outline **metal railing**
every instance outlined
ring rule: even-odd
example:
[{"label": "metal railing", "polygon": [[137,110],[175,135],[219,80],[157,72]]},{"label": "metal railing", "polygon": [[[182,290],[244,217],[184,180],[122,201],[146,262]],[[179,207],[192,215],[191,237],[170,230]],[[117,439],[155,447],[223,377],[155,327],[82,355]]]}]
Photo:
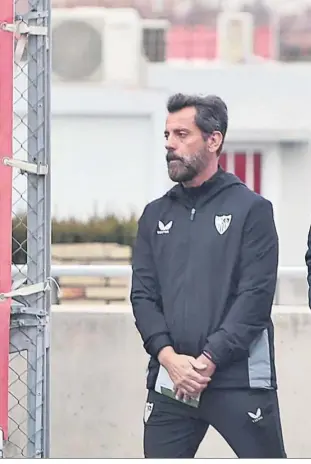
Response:
[{"label": "metal railing", "polygon": [[[51,277],[56,278],[65,276],[69,277],[80,276],[88,276],[95,277],[93,276],[108,277],[131,277],[132,271],[131,265],[107,265],[103,264],[95,265],[86,265],[75,264],[71,265],[51,265]],[[294,278],[306,277],[307,273],[307,269],[304,267],[284,267],[280,266],[278,270],[278,277],[296,277]],[[27,268],[27,265],[15,265],[12,269],[12,276],[16,277],[20,274],[24,276]]]},{"label": "metal railing", "polygon": [[[62,277],[94,277],[117,278],[126,278],[131,279],[132,271],[131,265],[110,265],[101,264],[97,265],[51,265],[51,277],[56,280]],[[279,282],[280,278],[307,279],[307,271],[306,267],[286,267],[280,266],[278,269],[278,282],[275,297],[275,304],[279,304]],[[12,277],[17,282],[19,277],[22,277],[26,274],[25,265],[20,266],[14,266],[12,269]],[[52,300],[55,304],[56,299],[57,287],[56,285],[52,287]]]}]

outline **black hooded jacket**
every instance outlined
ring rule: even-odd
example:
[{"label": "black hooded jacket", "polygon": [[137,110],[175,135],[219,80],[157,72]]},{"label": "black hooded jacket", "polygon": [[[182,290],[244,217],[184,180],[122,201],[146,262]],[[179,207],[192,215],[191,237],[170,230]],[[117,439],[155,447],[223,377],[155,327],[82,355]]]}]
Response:
[{"label": "black hooded jacket", "polygon": [[138,233],[133,253],[131,301],[136,325],[150,358],[147,383],[147,388],[154,388],[159,366],[157,358],[159,351],[166,346],[172,346],[176,352],[197,357],[204,351],[208,352],[217,366],[209,388],[277,388],[274,360],[274,339],[271,313],[277,277],[278,257],[278,238],[274,223],[272,206],[270,202],[252,191],[235,176],[219,168],[218,172],[200,187],[187,189],[178,184],[163,196],[147,205],[139,221]]}]

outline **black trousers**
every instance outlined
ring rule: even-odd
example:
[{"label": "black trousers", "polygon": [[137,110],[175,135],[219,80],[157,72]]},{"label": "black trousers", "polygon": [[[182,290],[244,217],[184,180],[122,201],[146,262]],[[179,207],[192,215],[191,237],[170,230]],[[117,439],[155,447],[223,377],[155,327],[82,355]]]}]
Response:
[{"label": "black trousers", "polygon": [[282,434],[277,393],[273,390],[261,390],[207,389],[202,396],[200,405],[197,409],[174,400],[153,391],[149,391],[146,406],[144,420],[144,450],[145,458],[193,458],[210,425],[214,427],[222,436],[233,450],[238,458],[286,458]]}]

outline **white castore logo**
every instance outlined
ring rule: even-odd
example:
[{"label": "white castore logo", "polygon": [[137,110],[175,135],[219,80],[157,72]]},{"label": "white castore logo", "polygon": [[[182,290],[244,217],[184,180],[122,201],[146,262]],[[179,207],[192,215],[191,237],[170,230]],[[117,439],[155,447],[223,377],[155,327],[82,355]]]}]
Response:
[{"label": "white castore logo", "polygon": [[169,233],[171,228],[173,224],[173,221],[168,222],[166,225],[161,221],[158,222],[158,227],[157,234],[167,234]]},{"label": "white castore logo", "polygon": [[145,405],[144,418],[144,419],[145,424],[149,419],[153,409],[154,405],[153,403],[148,402],[147,401]]},{"label": "white castore logo", "polygon": [[259,407],[256,412],[257,413],[248,412],[248,414],[251,418],[253,423],[255,423],[263,419],[262,412],[261,414],[261,410]]},{"label": "white castore logo", "polygon": [[224,234],[229,227],[231,223],[232,217],[232,215],[227,215],[217,216],[216,214],[215,219],[215,225],[216,229],[220,235]]}]

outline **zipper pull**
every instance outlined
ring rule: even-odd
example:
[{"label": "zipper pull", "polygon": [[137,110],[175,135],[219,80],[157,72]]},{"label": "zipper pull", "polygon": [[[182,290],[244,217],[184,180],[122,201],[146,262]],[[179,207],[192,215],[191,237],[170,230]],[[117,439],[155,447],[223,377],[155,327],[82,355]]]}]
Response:
[{"label": "zipper pull", "polygon": [[196,209],[194,208],[192,208],[191,211],[190,220],[193,221],[194,220],[195,212],[196,214]]}]

